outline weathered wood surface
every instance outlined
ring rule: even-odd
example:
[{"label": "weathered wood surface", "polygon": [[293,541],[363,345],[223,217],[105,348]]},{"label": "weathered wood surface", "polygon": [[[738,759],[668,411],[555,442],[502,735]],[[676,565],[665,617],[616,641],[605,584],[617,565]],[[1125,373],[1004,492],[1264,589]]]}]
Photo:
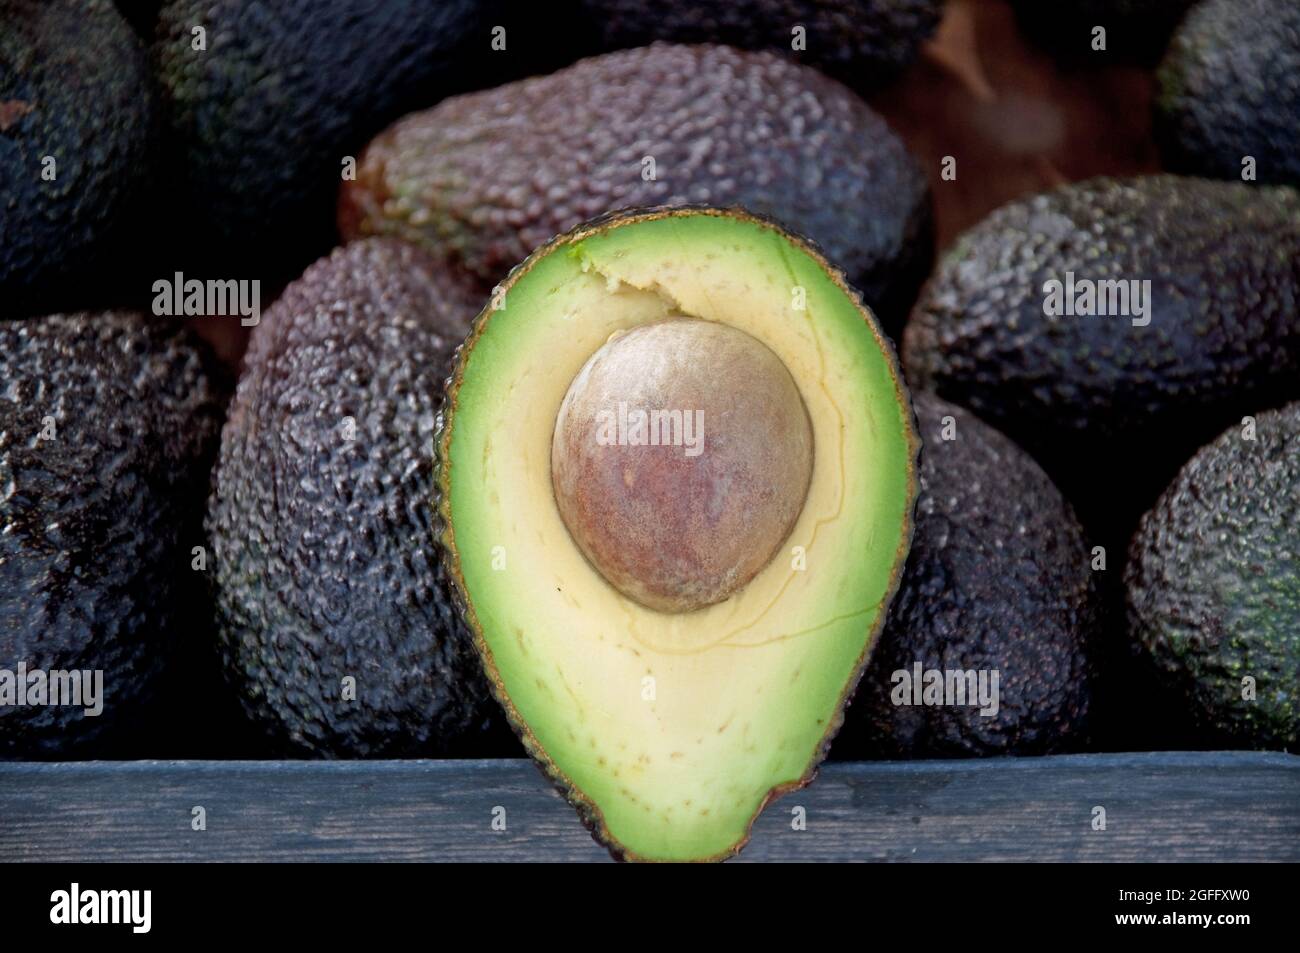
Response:
[{"label": "weathered wood surface", "polygon": [[[528,761],[272,762],[113,762],[0,764],[0,861],[338,861],[599,861],[609,859]],[[987,861],[1300,861],[1300,757],[1282,754],[1189,752],[909,763],[828,764],[812,786],[775,802],[760,818],[742,860]],[[207,831],[191,830],[192,807],[206,808]],[[806,808],[807,830],[791,830],[792,807]],[[505,807],[507,831],[492,830],[493,808]],[[1092,830],[1095,806],[1106,808],[1106,831]]]}]

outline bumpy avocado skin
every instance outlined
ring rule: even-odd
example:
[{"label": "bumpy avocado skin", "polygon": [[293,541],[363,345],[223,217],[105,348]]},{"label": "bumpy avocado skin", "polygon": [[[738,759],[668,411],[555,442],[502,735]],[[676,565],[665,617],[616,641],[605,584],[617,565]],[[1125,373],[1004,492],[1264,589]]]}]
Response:
[{"label": "bumpy avocado skin", "polygon": [[585,220],[620,207],[695,204],[744,207],[816,240],[856,286],[884,324],[898,326],[930,266],[933,247],[928,185],[921,169],[889,127],[850,91],[815,71],[770,54],[743,52],[721,47],[657,45],[584,60],[553,75],[447,100],[433,109],[404,118],[374,140],[363,155],[356,182],[344,183],[339,221],[345,237],[388,233],[425,245],[450,265],[467,270],[486,293],[534,248]]},{"label": "bumpy avocado skin", "polygon": [[1158,74],[1159,86],[1155,114],[1155,131],[1167,166],[1175,171],[1241,180],[1244,156],[1254,157],[1258,182],[1300,185],[1300,5],[1292,0],[1205,0],[1190,13],[1178,30]]},{"label": "bumpy avocado skin", "polygon": [[[1186,720],[1206,733],[1202,741],[1297,751],[1300,744],[1300,402],[1256,415],[1254,440],[1246,439],[1243,425],[1234,426],[1193,457],[1142,523],[1133,543],[1126,575],[1129,622],[1134,639],[1144,648],[1167,684],[1182,695]],[[1243,677],[1255,678],[1256,700],[1243,700]]]},{"label": "bumpy avocado skin", "polygon": [[200,597],[202,574],[192,570],[193,548],[204,545],[201,524],[210,467],[217,449],[226,392],[224,379],[205,346],[193,334],[131,312],[56,315],[0,324],[0,377],[6,384],[0,400],[0,668],[13,672],[21,661],[30,670],[103,669],[104,713],[91,718],[75,707],[0,707],[0,755],[52,758],[113,735],[117,727],[153,704],[176,658],[188,650],[207,608]]},{"label": "bumpy avocado skin", "polygon": [[[1068,503],[1039,466],[1012,442],[967,412],[928,393],[913,393],[922,446],[914,537],[901,583],[833,751],[838,758],[872,756],[896,758],[1042,754],[1078,748],[1088,737],[1099,642],[1105,614],[1085,537]],[[980,715],[978,707],[894,705],[895,671],[912,673],[916,661],[925,669],[999,670],[999,711],[993,718]],[[955,439],[942,439],[948,426]]]},{"label": "bumpy avocado skin", "polygon": [[145,49],[108,0],[0,0],[0,170],[0,317],[14,317],[75,302],[74,297],[146,193],[157,135],[156,108]]},{"label": "bumpy avocado skin", "polygon": [[[346,246],[309,268],[270,309],[254,332],[223,439],[208,520],[215,553],[218,623],[226,669],[246,710],[280,749],[322,756],[370,756],[419,753],[480,753],[496,716],[469,639],[448,600],[432,527],[432,442],[440,392],[451,357],[477,307],[422,251],[390,239],[374,239]],[[344,700],[344,679],[355,678],[355,701]]]},{"label": "bumpy avocado skin", "polygon": [[[1159,60],[1179,22],[1196,0],[1012,0],[1021,29],[1037,44],[1055,54],[1076,62],[1127,63],[1151,66]],[[1094,29],[1099,26],[1106,28],[1106,50],[1093,50]]]},{"label": "bumpy avocado skin", "polygon": [[[181,187],[198,215],[197,231],[214,233],[214,250],[230,252],[228,240],[236,239],[249,260],[261,263],[268,252],[284,256],[286,248],[312,256],[330,245],[332,200],[342,177],[344,156],[355,155],[367,138],[404,111],[433,103],[459,84],[469,58],[490,55],[490,35],[478,0],[283,0],[274,4],[227,0],[176,0],[162,8],[153,53],[162,89],[167,121],[178,151],[169,165],[183,176]],[[202,26],[206,32],[206,51],[195,51],[193,29]]]},{"label": "bumpy avocado skin", "polygon": [[[911,383],[974,411],[1036,457],[1091,527],[1114,528],[1113,545],[1124,546],[1137,520],[1194,450],[1243,414],[1300,393],[1300,202],[1300,195],[1292,190],[1157,175],[1127,180],[1096,179],[1014,202],[968,232],[938,268],[908,324],[903,361]],[[1046,316],[1046,281],[1066,281],[1068,271],[1078,279],[1151,281],[1150,325],[1135,328],[1131,316]]]},{"label": "bumpy avocado skin", "polygon": [[[934,32],[942,14],[943,0],[701,0],[648,4],[641,0],[575,0],[584,17],[597,23],[604,49],[611,50],[646,45],[657,40],[679,43],[717,43],[739,48],[784,53],[812,65],[859,89],[877,88],[895,77],[914,59],[920,44]],[[804,29],[804,50],[793,50],[796,26]]]}]

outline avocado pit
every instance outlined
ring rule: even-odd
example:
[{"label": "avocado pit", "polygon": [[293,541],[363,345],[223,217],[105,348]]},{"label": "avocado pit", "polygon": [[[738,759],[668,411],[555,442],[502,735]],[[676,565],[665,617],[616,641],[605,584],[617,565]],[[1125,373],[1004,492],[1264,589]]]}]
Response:
[{"label": "avocado pit", "polygon": [[674,613],[689,612],[724,600],[750,582],[773,558],[790,533],[804,505],[813,472],[813,434],[806,407],[791,374],[777,355],[753,336],[726,324],[685,317],[675,317],[615,334],[590,357],[572,381],[557,416],[552,445],[552,481],[556,502],[567,529],[590,563],[621,593],[652,609]]}]

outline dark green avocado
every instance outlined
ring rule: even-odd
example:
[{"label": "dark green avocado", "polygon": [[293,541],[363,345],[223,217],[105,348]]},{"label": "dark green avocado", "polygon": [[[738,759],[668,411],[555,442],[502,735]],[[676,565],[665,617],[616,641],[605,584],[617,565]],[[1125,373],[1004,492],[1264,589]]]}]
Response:
[{"label": "dark green avocado", "polygon": [[326,757],[453,752],[481,743],[495,713],[471,645],[447,597],[432,530],[432,443],[439,396],[451,356],[478,307],[420,250],[389,239],[350,244],[310,267],[271,308],[254,331],[223,439],[208,520],[215,553],[219,637],[228,675],[246,710],[279,748]]},{"label": "dark green avocado", "polygon": [[[1068,503],[1039,466],[1012,442],[967,412],[928,393],[912,394],[923,444],[914,537],[900,587],[834,747],[836,757],[905,757],[1040,754],[1077,748],[1087,738],[1104,610],[1086,539]],[[917,704],[931,672],[976,672],[967,705]],[[997,708],[974,703],[980,688],[985,702],[996,696]]]},{"label": "dark green avocado", "polygon": [[0,0],[0,317],[14,317],[70,303],[132,214],[137,211],[151,176],[156,112],[145,49],[108,0]]},{"label": "dark green avocado", "polygon": [[911,383],[974,411],[1034,455],[1092,528],[1105,527],[1111,545],[1123,548],[1138,519],[1193,451],[1241,415],[1300,394],[1300,196],[1292,189],[1163,176],[1122,180],[1098,179],[1012,202],[967,233],[942,262],[913,314],[904,339],[904,364]]},{"label": "dark green avocado", "polygon": [[933,33],[941,17],[944,0],[673,0],[653,4],[640,0],[573,0],[582,18],[595,23],[605,50],[642,46],[658,40],[680,43],[717,43],[739,48],[786,54],[818,68],[861,90],[878,87],[896,76],[913,60],[921,43]]},{"label": "dark green avocado", "polygon": [[1290,0],[1204,0],[1188,16],[1178,30],[1158,74],[1159,86],[1155,114],[1155,130],[1166,165],[1174,171],[1240,180],[1249,168],[1243,161],[1253,157],[1255,182],[1300,185],[1300,3]]},{"label": "dark green avocado", "polygon": [[933,249],[928,185],[925,176],[897,135],[851,91],[816,71],[768,53],[747,53],[720,46],[655,45],[588,59],[555,74],[451,99],[395,123],[366,148],[356,182],[344,183],[339,221],[345,238],[388,233],[425,245],[450,266],[467,271],[485,295],[536,246],[594,216],[623,207],[699,203],[743,207],[816,240],[857,286],[878,316],[898,327],[929,267]]},{"label": "dark green avocado", "polygon": [[[1038,45],[1072,63],[1128,63],[1150,66],[1158,62],[1180,20],[1196,0],[1011,0],[1022,31]],[[1096,27],[1105,28],[1105,50],[1094,49]]]},{"label": "dark green avocado", "polygon": [[[251,3],[244,0],[176,0],[162,8],[154,50],[170,130],[178,151],[172,162],[185,179],[181,186],[197,213],[196,231],[212,233],[214,251],[229,253],[232,238],[247,259],[262,264],[266,256],[305,255],[307,261],[330,245],[332,201],[344,172],[343,161],[388,122],[409,109],[429,105],[459,85],[467,59],[489,55],[491,39],[479,0],[281,0],[275,3]],[[206,49],[195,50],[196,28],[203,28]]]},{"label": "dark green avocado", "polygon": [[1190,460],[1142,523],[1133,543],[1126,576],[1129,620],[1134,639],[1144,648],[1168,685],[1182,696],[1184,718],[1203,732],[1204,742],[1300,751],[1300,402],[1235,425]]},{"label": "dark green avocado", "polygon": [[103,713],[87,718],[84,707],[0,704],[0,756],[59,756],[110,736],[119,725],[152,707],[176,659],[199,626],[193,621],[202,575],[194,570],[194,547],[204,546],[201,524],[210,467],[217,448],[226,391],[213,357],[192,333],[130,312],[56,315],[0,324],[0,597],[0,701],[4,700],[6,673],[102,670]]}]

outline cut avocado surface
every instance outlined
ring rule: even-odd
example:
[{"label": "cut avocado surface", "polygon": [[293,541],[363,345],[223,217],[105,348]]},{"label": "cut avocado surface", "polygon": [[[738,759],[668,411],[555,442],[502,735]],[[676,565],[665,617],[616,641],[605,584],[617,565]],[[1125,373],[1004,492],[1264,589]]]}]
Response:
[{"label": "cut avocado surface", "polygon": [[[489,677],[522,739],[616,855],[634,860],[722,859],[742,847],[753,819],[770,798],[808,782],[836,728],[894,591],[910,539],[918,441],[892,350],[858,297],[810,245],[747,213],[681,207],[622,213],[578,228],[541,248],[514,272],[475,325],[453,368],[439,441],[438,503],[446,553]],[[557,502],[556,431],[562,405],[584,387],[579,372],[627,335],[676,322],[710,322],[752,339],[784,367],[804,404],[812,441],[799,440],[799,414],[777,413],[759,426],[763,399],[787,393],[776,370],[745,381],[705,341],[695,361],[716,371],[714,388],[691,399],[706,406],[697,469],[684,466],[690,446],[606,446],[626,464],[627,486],[596,487],[611,497],[659,494],[662,519],[716,516],[719,533],[769,537],[797,480],[808,479],[796,516],[770,559],[727,593],[655,610],[611,582],[612,570],[597,552],[589,559]],[[739,529],[725,528],[748,484],[765,478],[774,503],[759,503]],[[649,360],[628,386],[644,391],[644,376],[662,377],[664,400],[695,371],[665,374]],[[727,400],[744,387],[757,388],[753,406]],[[662,452],[663,470],[643,465],[649,451]],[[643,531],[628,523],[628,546],[644,542]],[[691,539],[683,539],[676,555],[689,562]],[[789,458],[789,467],[773,467],[773,455]]]}]

